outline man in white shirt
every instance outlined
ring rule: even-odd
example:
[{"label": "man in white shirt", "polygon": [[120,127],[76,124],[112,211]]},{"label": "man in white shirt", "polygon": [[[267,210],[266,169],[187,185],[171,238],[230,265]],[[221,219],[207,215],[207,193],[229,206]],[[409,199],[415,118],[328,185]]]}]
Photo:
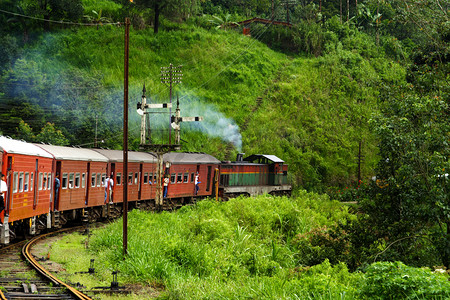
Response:
[{"label": "man in white shirt", "polygon": [[0,172],[0,176],[1,180],[0,185],[0,226],[3,226],[3,219],[1,218],[1,214],[4,210],[5,208],[5,204],[6,194],[8,190],[8,188],[5,180],[5,176],[4,174]]},{"label": "man in white shirt", "polygon": [[113,203],[113,185],[114,187],[113,173],[111,173],[111,174],[108,181],[109,198],[110,204]]},{"label": "man in white shirt", "polygon": [[166,198],[167,196],[169,181],[169,177],[166,175],[165,175],[163,180],[163,184],[164,188],[163,198]]}]

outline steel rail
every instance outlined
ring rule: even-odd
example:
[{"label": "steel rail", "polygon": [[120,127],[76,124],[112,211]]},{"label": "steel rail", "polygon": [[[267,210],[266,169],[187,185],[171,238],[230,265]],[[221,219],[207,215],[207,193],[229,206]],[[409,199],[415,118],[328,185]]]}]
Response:
[{"label": "steel rail", "polygon": [[3,293],[1,289],[0,290],[0,299],[3,300],[7,300],[7,299]]},{"label": "steel rail", "polygon": [[[9,249],[9,248],[18,247],[19,245],[24,243],[24,241],[21,241],[19,242],[5,246],[0,248],[0,250],[4,250],[2,251]],[[0,290],[0,300],[8,300],[1,289]]]},{"label": "steel rail", "polygon": [[62,281],[57,278],[39,264],[34,258],[30,251],[31,247],[39,240],[51,235],[55,235],[55,234],[76,229],[78,228],[71,228],[69,229],[60,230],[58,231],[49,233],[35,237],[28,242],[22,249],[22,254],[27,260],[38,272],[58,286],[64,286],[78,299],[88,300],[92,300],[91,298],[74,288]]}]

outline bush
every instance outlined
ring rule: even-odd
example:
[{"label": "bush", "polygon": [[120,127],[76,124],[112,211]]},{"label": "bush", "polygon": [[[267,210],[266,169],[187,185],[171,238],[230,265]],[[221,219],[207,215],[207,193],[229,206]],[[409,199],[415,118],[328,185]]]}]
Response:
[{"label": "bush", "polygon": [[364,299],[448,299],[450,296],[450,284],[448,275],[432,272],[427,268],[416,268],[407,266],[400,262],[378,262],[369,266],[366,271],[364,283],[359,291],[359,295]]}]

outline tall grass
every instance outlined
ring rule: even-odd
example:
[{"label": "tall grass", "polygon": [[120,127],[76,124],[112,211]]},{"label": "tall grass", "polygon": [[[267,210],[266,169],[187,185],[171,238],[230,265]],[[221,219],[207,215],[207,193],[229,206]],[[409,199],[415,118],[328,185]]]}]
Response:
[{"label": "tall grass", "polygon": [[[118,268],[128,281],[165,285],[167,290],[166,299],[201,299],[236,298],[295,299],[295,295],[330,294],[330,285],[333,296],[343,292],[352,293],[348,280],[351,276],[344,266],[333,267],[328,264],[305,271],[300,269],[289,241],[296,235],[304,233],[312,228],[333,222],[348,215],[345,208],[323,196],[302,193],[296,198],[262,196],[254,198],[239,197],[228,202],[202,201],[193,207],[184,207],[176,212],[156,214],[134,210],[129,215],[129,252],[123,261],[120,245],[121,222],[117,222],[104,229],[96,231],[91,239],[90,251],[103,261],[106,268]],[[325,270],[329,272],[324,276],[323,285],[312,290],[313,283],[307,283]],[[323,211],[318,210],[317,206],[323,207]]]}]

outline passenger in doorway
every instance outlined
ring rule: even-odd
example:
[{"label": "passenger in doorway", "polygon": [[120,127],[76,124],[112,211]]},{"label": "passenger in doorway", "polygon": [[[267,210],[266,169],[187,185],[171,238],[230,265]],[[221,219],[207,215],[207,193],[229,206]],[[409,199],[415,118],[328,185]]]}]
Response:
[{"label": "passenger in doorway", "polygon": [[113,203],[113,199],[112,196],[114,183],[113,179],[113,175],[111,172],[111,176],[107,177],[105,180],[104,186],[105,188],[105,199],[104,201],[105,205],[108,201],[108,197],[109,199],[109,203],[111,204]]},{"label": "passenger in doorway", "polygon": [[0,226],[4,226],[3,225],[4,218],[1,217],[2,213],[5,209],[5,204],[6,194],[8,190],[8,188],[5,180],[5,176],[4,174],[0,172],[0,176],[1,180],[0,185]]},{"label": "passenger in doorway", "polygon": [[108,191],[109,177],[106,177],[105,181],[104,182],[105,193],[104,196],[104,204],[106,204],[108,200]]},{"label": "passenger in doorway", "polygon": [[164,190],[163,198],[166,198],[167,196],[169,181],[169,177],[166,175],[165,175],[163,180]]},{"label": "passenger in doorway", "polygon": [[56,173],[55,179],[54,182],[54,207],[55,211],[57,210],[58,206],[58,197],[60,185],[59,173]]},{"label": "passenger in doorway", "polygon": [[111,174],[108,181],[109,198],[109,203],[112,204],[113,202],[113,189],[114,185],[113,174],[112,172]]},{"label": "passenger in doorway", "polygon": [[199,179],[199,174],[197,171],[195,178],[195,195],[197,195],[199,190],[199,184],[201,183]]}]

